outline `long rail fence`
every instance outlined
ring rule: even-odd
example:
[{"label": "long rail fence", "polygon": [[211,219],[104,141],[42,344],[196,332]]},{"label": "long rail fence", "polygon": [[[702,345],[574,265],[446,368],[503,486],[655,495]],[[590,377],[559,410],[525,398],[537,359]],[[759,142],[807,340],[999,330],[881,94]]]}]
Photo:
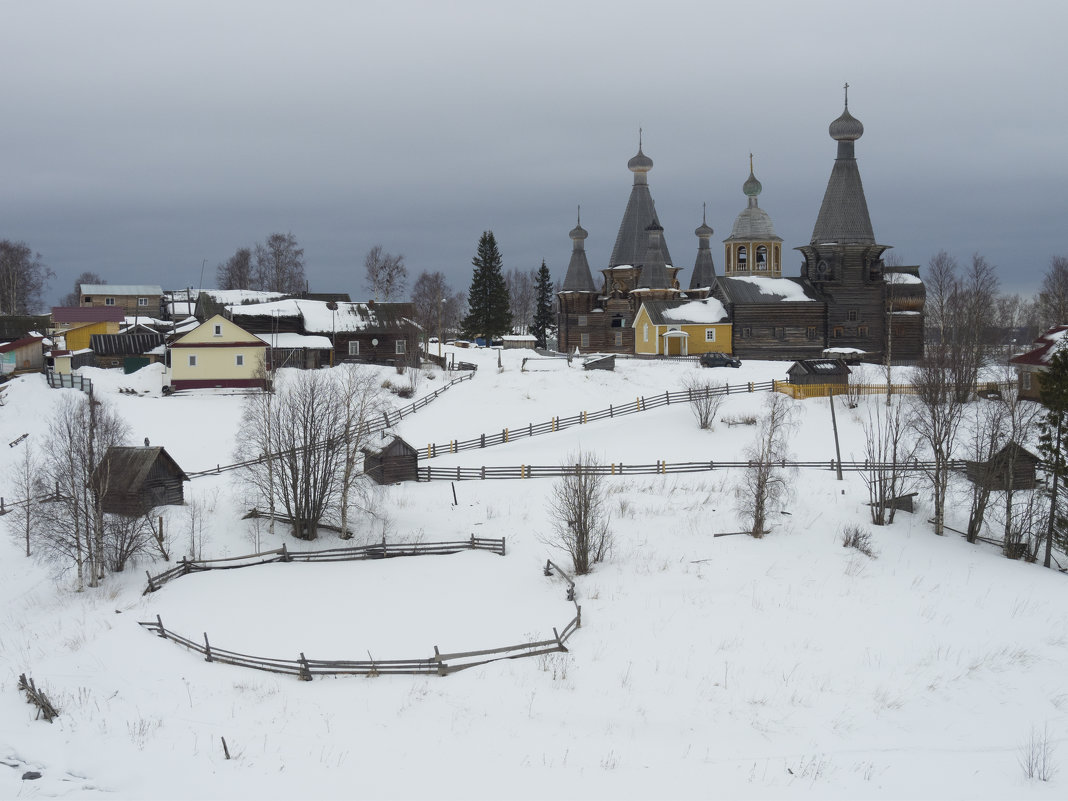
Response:
[{"label": "long rail fence", "polygon": [[[727,469],[747,468],[756,465],[754,461],[710,461],[676,462],[659,461],[649,464],[612,463],[593,465],[521,465],[511,466],[445,467],[419,466],[417,478],[421,481],[445,480],[449,481],[526,479],[571,476],[582,474],[612,476],[661,475],[704,472]],[[841,461],[840,466],[843,471],[858,472],[887,469],[896,469],[902,472],[926,472],[934,469],[934,462],[913,460],[900,463],[888,463],[865,461]],[[776,460],[774,465],[788,469],[808,469],[837,471],[840,463],[833,459],[822,461],[804,461]],[[966,465],[965,460],[950,460],[947,467],[952,470],[964,470]]]},{"label": "long rail fence", "polygon": [[[457,384],[470,380],[475,376],[473,372],[458,376],[431,393],[403,407],[384,412],[381,417],[364,423],[359,432],[363,435],[373,435],[391,428],[404,418],[426,407],[446,391]],[[265,462],[269,459],[280,459],[294,452],[288,449],[253,459],[225,465],[217,465],[213,468],[197,471],[186,471],[190,479],[241,469]],[[309,447],[316,448],[326,446],[327,440]],[[307,448],[296,448],[297,453],[303,452]]]},{"label": "long rail fence", "polygon": [[[308,658],[302,651],[295,660],[244,654],[212,645],[206,631],[202,643],[165,627],[159,614],[154,621],[140,621],[139,625],[161,637],[203,655],[206,661],[295,676],[308,682],[316,675],[352,675],[375,676],[391,674],[432,674],[442,676],[499,660],[529,657],[569,651],[565,644],[581,625],[581,607],[575,599],[575,584],[562,569],[547,561],[544,576],[553,576],[550,565],[558,571],[567,583],[567,601],[573,605],[574,615],[562,629],[552,628],[553,637],[491,648],[456,652],[444,652],[435,644],[432,655],[409,659],[376,659],[369,652],[366,660],[331,660]],[[172,570],[150,577],[145,593],[157,591],[167,582],[188,574],[205,570],[242,568],[275,562],[322,562],[455,553],[461,550],[486,550],[505,555],[505,539],[480,539],[472,536],[468,541],[379,545],[305,552],[288,551],[286,546],[276,550],[225,559],[187,561]]]}]

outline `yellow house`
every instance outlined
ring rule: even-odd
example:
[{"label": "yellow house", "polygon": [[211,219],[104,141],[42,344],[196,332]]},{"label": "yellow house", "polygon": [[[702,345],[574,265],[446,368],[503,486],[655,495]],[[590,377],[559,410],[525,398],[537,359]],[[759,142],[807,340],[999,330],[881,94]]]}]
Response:
[{"label": "yellow house", "polygon": [[90,340],[92,335],[101,334],[113,334],[118,333],[118,325],[110,322],[96,322],[69,328],[62,332],[64,337],[67,349],[72,351],[83,350],[90,347]]},{"label": "yellow house", "polygon": [[732,328],[727,311],[718,299],[710,297],[699,300],[651,300],[643,302],[632,325],[635,330],[635,353],[649,355],[692,355],[711,352],[732,353]]},{"label": "yellow house", "polygon": [[177,340],[169,346],[170,368],[170,383],[173,389],[234,387],[243,388],[264,388],[266,383],[263,372],[268,344],[221,315],[215,315]]}]

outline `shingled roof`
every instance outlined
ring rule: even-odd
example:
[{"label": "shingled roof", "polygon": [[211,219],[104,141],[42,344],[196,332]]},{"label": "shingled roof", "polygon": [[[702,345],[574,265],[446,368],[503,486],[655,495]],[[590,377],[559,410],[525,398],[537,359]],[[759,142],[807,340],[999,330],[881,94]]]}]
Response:
[{"label": "shingled roof", "polygon": [[858,166],[855,158],[854,143],[863,134],[863,125],[849,114],[847,101],[844,113],[830,125],[830,134],[838,143],[838,152],[812,235],[811,244],[829,243],[852,244],[875,244],[875,239]]},{"label": "shingled roof", "polygon": [[[647,174],[652,168],[652,160],[645,156],[639,144],[639,153],[629,161],[628,167],[634,174],[634,183],[612,252],[609,266],[638,265],[643,262],[648,244],[647,227],[652,224],[660,226],[647,181]],[[660,246],[665,264],[673,264],[666,243],[662,238]]]}]

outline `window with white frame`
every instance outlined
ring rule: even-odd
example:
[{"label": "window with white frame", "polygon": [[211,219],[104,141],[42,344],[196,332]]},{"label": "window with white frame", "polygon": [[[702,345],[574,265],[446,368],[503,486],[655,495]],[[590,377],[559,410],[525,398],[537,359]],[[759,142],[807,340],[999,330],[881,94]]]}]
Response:
[{"label": "window with white frame", "polygon": [[622,331],[616,331],[615,333],[614,342],[616,346],[623,346],[623,335]]},{"label": "window with white frame", "polygon": [[577,319],[577,325],[581,327],[582,326],[588,326],[588,319],[586,315],[579,315]]},{"label": "window with white frame", "polygon": [[716,330],[713,328],[707,328],[705,331],[705,342],[716,342]]},{"label": "window with white frame", "polygon": [[137,300],[137,305],[140,307],[144,306],[148,306],[148,298],[139,297]]},{"label": "window with white frame", "polygon": [[222,324],[215,324],[213,328],[213,336],[218,337],[222,336]]},{"label": "window with white frame", "polygon": [[406,352],[406,341],[402,339],[400,340],[396,340],[395,345],[395,355],[404,355]]},{"label": "window with white frame", "polygon": [[115,304],[115,298],[113,297],[106,297],[105,300],[105,305],[108,306],[114,306]]},{"label": "window with white frame", "polygon": [[357,340],[352,340],[348,342],[348,356],[358,356],[360,352],[360,342]]},{"label": "window with white frame", "polygon": [[188,358],[188,367],[197,367],[197,355],[193,354],[189,354],[187,358]]},{"label": "window with white frame", "polygon": [[243,354],[235,354],[235,366],[243,367],[245,363]]},{"label": "window with white frame", "polygon": [[580,336],[580,347],[584,348],[588,348],[590,343],[590,335],[587,333],[582,333]]},{"label": "window with white frame", "polygon": [[646,322],[643,326],[643,341],[648,343],[649,339],[649,324]]}]

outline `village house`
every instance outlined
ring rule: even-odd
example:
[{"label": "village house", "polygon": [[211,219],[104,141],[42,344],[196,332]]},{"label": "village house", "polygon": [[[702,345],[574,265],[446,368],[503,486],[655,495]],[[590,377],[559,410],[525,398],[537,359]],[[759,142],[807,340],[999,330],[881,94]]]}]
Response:
[{"label": "village house", "polygon": [[1058,325],[1041,334],[1032,344],[1031,349],[1010,359],[1009,363],[1016,367],[1019,397],[1040,402],[1041,394],[1042,375],[1046,372],[1055,353],[1061,348],[1068,333],[1068,325]]},{"label": "village house", "polygon": [[89,347],[91,336],[101,334],[118,334],[125,319],[125,313],[121,308],[109,307],[52,307],[51,334],[63,337],[65,350],[74,351],[84,350]]},{"label": "village house", "polygon": [[163,289],[157,285],[137,285],[81,284],[79,306],[88,307],[106,307],[122,309],[126,316],[145,315],[153,317],[162,317],[166,313],[163,304]]},{"label": "village house", "polygon": [[130,516],[139,516],[160,505],[180,505],[184,503],[183,483],[190,479],[163,447],[130,447],[114,446],[109,448],[93,474],[93,485],[103,487],[102,507],[105,512]]},{"label": "village house", "polygon": [[632,325],[635,330],[635,353],[643,355],[694,355],[711,352],[731,353],[731,324],[723,304],[714,298],[696,300],[677,300],[643,301]]},{"label": "village house", "polygon": [[0,343],[0,374],[7,375],[17,372],[42,371],[44,364],[43,337],[30,335],[11,342]]},{"label": "village house", "polygon": [[173,390],[201,388],[265,388],[269,366],[267,360],[268,343],[221,315],[215,315],[168,345],[170,373],[170,385]]}]

